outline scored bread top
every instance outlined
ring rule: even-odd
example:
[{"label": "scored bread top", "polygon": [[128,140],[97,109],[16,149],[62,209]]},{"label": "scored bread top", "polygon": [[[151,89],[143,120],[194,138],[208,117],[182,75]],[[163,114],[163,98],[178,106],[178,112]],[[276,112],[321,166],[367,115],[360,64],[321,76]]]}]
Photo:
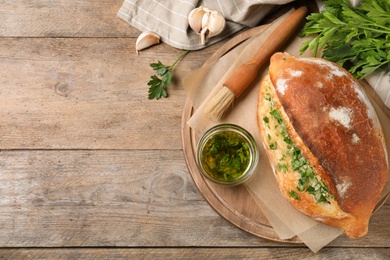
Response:
[{"label": "scored bread top", "polygon": [[[309,216],[322,222],[329,223],[330,220],[334,225],[342,227],[346,222],[350,222],[353,216],[341,210],[336,200],[332,195],[337,193],[336,189],[333,185],[329,177],[311,152],[307,149],[298,135],[293,130],[290,122],[281,105],[274,89],[268,75],[263,78],[260,86],[258,100],[258,122],[261,138],[275,176],[276,180],[281,192],[288,202],[292,204],[296,209]],[[317,203],[323,194],[324,203]],[[309,186],[315,189],[312,193],[308,192]],[[326,185],[327,190],[320,190]],[[310,172],[314,174],[309,176]],[[299,155],[302,154],[304,158]],[[299,184],[301,180],[301,187]]]},{"label": "scored bread top", "polygon": [[318,58],[297,58],[285,53],[276,53],[271,58],[269,73],[270,79],[275,89],[280,102],[294,130],[300,137],[305,145],[318,160],[336,188],[338,194],[334,194],[338,203],[343,211],[354,216],[363,222],[368,222],[373,210],[377,203],[388,177],[388,167],[386,147],[380,124],[374,109],[358,82],[345,70],[334,63]]}]

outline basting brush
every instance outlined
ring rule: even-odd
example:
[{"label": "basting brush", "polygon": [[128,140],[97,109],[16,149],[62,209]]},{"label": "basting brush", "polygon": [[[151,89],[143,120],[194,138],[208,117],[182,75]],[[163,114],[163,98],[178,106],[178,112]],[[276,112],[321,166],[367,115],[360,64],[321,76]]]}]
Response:
[{"label": "basting brush", "polygon": [[218,121],[233,102],[235,98],[238,98],[243,91],[247,88],[256,77],[259,70],[262,65],[269,60],[272,55],[283,46],[286,41],[293,35],[306,15],[308,10],[305,6],[302,6],[297,9],[280,24],[271,34],[267,39],[259,48],[252,58],[238,67],[223,85],[223,87],[205,106],[205,112],[212,121]]}]

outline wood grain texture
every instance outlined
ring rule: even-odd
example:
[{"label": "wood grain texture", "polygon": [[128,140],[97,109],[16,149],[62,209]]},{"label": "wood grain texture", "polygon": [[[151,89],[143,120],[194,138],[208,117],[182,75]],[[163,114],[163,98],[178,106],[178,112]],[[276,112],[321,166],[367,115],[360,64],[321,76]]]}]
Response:
[{"label": "wood grain texture", "polygon": [[129,259],[133,258],[154,259],[208,259],[272,258],[291,259],[351,258],[364,259],[369,257],[384,259],[389,257],[390,207],[389,201],[373,216],[368,235],[360,240],[351,240],[342,236],[315,255],[304,246],[278,243],[259,238],[243,231],[222,218],[210,207],[196,187],[187,169],[181,143],[181,119],[186,93],[180,83],[184,76],[201,66],[223,43],[213,45],[203,50],[192,52],[181,61],[175,70],[174,84],[169,90],[169,99],[147,100],[147,82],[153,73],[148,64],[160,60],[165,64],[171,63],[183,52],[162,43],[136,55],[134,44],[140,32],[115,16],[124,0],[101,1],[97,0],[0,0],[0,198],[0,259]]},{"label": "wood grain texture", "polygon": [[141,33],[136,29],[117,17],[116,15],[123,2],[122,0],[112,0],[108,1],[94,0],[79,0],[75,1],[61,0],[56,1],[46,0],[0,0],[0,15],[1,19],[0,26],[0,36],[11,37],[105,37],[136,37]]},{"label": "wood grain texture", "polygon": [[147,83],[154,72],[148,65],[158,59],[167,64],[172,64],[182,51],[174,49],[164,44],[143,52],[138,57],[135,53],[134,40],[123,38],[109,38],[104,40],[97,38],[67,39],[6,38],[0,40],[0,66],[7,69],[0,70],[0,103],[3,107],[0,111],[0,131],[2,135],[0,147],[4,149],[178,149],[182,147],[180,136],[181,114],[185,99],[185,94],[180,84],[180,79],[203,64],[205,54],[211,54],[218,45],[202,53],[194,52],[185,57],[174,71],[174,85],[169,88],[169,99],[147,100],[148,88]]},{"label": "wood grain texture", "polygon": [[233,259],[299,259],[305,260],[334,259],[347,259],[372,260],[370,259],[385,260],[390,258],[390,249],[386,248],[370,249],[358,248],[346,248],[342,250],[339,248],[327,248],[316,254],[305,248],[277,248],[277,254],[275,248],[153,248],[137,248],[129,249],[119,248],[115,249],[111,248],[105,249],[100,248],[80,249],[71,248],[69,249],[29,249],[25,250],[15,249],[0,249],[0,258],[13,259],[51,259],[55,258],[60,259],[151,259],[218,259],[224,260]]},{"label": "wood grain texture", "polygon": [[1,151],[0,156],[1,179],[2,187],[0,191],[0,247],[46,247],[119,246],[211,246],[228,245],[237,246],[275,244],[258,238],[238,229],[220,217],[207,203],[194,185],[183,159],[182,150],[130,150],[126,151],[108,150],[93,151],[77,150],[30,150],[28,151]]},{"label": "wood grain texture", "polygon": [[[287,244],[273,242],[256,237],[237,228],[222,218],[209,206],[195,186],[187,169],[181,150],[17,150],[0,152],[1,185],[0,194],[0,247],[90,247],[119,246],[128,247],[201,246],[205,247],[270,246],[291,246]],[[372,217],[369,234],[361,239],[351,240],[343,236],[335,240],[330,246],[365,247],[389,247],[388,235],[390,231],[390,203],[388,202]]]}]

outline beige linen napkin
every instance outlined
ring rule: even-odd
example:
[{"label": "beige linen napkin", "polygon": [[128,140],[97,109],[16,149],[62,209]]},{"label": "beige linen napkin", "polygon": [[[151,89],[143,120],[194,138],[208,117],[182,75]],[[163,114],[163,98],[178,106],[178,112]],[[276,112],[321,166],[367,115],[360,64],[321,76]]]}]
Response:
[{"label": "beige linen napkin", "polygon": [[[181,0],[183,1],[171,0],[160,1],[154,0],[125,0],[117,14],[119,17],[141,31],[152,31],[160,35],[162,41],[176,48],[190,50],[200,49],[223,39],[242,29],[247,26],[252,27],[258,25],[261,20],[277,5],[286,4],[294,0],[253,0],[249,1],[245,0]],[[222,14],[228,22],[223,33],[217,36],[208,39],[205,45],[201,45],[197,34],[189,28],[187,17],[191,10],[199,6],[205,6],[212,10],[216,10]]]},{"label": "beige linen napkin", "polygon": [[370,84],[381,99],[385,105],[389,108],[390,108],[390,65],[389,63],[388,69],[384,71],[379,71],[375,72],[366,78],[367,82]]}]

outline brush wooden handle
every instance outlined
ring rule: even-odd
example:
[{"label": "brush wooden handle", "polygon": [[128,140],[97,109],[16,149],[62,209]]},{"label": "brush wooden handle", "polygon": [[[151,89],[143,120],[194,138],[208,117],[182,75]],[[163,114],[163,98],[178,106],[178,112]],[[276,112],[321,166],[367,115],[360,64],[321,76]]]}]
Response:
[{"label": "brush wooden handle", "polygon": [[244,64],[240,65],[224,84],[225,87],[229,88],[236,97],[240,96],[240,95],[250,84],[256,77],[259,69],[277,50],[281,48],[286,41],[290,38],[299,26],[301,22],[306,15],[308,10],[305,6],[302,6],[297,9],[280,24],[271,34],[267,39],[260,47],[252,58]]}]

